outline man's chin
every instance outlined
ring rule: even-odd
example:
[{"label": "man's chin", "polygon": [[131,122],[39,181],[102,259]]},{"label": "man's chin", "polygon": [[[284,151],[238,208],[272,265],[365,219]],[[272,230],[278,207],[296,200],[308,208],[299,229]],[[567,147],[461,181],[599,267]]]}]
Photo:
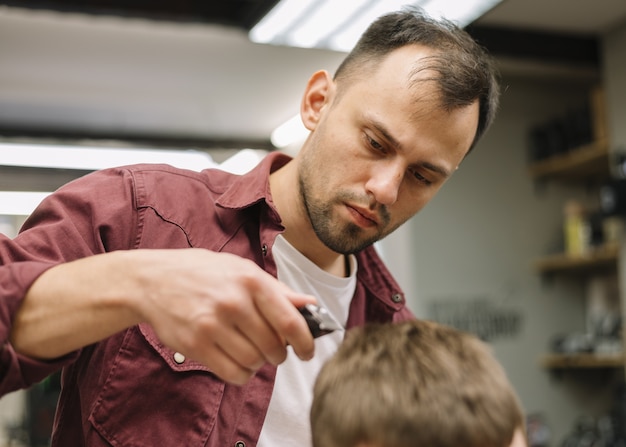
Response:
[{"label": "man's chin", "polygon": [[335,236],[322,241],[328,248],[337,253],[345,255],[349,255],[354,254],[374,244],[379,238],[369,238],[359,237],[357,238],[349,236],[341,235],[339,236]]}]

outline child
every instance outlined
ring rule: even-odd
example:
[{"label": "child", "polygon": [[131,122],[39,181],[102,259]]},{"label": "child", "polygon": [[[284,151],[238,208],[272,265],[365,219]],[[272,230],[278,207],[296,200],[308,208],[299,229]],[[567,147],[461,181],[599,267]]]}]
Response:
[{"label": "child", "polygon": [[351,330],[336,354],[323,367],[315,383],[311,417],[313,447],[525,447],[524,418],[518,398],[500,365],[493,356],[488,346],[474,336],[433,322],[419,320],[390,324],[375,324]]}]

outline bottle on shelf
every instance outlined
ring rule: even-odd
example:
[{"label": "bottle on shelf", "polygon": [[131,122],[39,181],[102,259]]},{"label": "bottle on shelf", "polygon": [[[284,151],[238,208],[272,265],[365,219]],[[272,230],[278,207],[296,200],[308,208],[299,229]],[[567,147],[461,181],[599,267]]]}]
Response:
[{"label": "bottle on shelf", "polygon": [[583,205],[579,202],[575,200],[569,200],[564,207],[564,231],[565,253],[570,256],[583,256],[589,254],[591,246],[591,227],[587,217],[586,211]]}]

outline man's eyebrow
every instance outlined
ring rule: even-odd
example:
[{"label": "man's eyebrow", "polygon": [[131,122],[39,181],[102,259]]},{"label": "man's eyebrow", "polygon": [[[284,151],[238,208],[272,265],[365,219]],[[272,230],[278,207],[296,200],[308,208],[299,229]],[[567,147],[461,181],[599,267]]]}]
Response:
[{"label": "man's eyebrow", "polygon": [[381,122],[372,119],[372,125],[376,130],[376,131],[383,135],[383,136],[388,142],[390,144],[396,149],[401,149],[401,144],[391,135],[387,129]]},{"label": "man's eyebrow", "polygon": [[445,178],[449,177],[451,174],[448,170],[440,166],[438,166],[428,162],[424,162],[420,164],[422,166],[428,170],[430,170],[439,174]]},{"label": "man's eyebrow", "polygon": [[[403,149],[399,141],[392,136],[387,129],[381,122],[372,119],[372,126],[378,132],[397,150]],[[429,162],[420,162],[419,166],[439,174],[445,178],[449,177],[451,174],[448,170],[441,166],[433,164]]]}]

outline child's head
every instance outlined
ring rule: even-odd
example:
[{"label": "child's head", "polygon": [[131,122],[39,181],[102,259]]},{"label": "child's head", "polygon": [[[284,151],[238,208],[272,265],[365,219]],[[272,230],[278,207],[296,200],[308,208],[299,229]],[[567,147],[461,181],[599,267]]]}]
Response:
[{"label": "child's head", "polygon": [[518,431],[517,443],[523,430],[524,418],[518,399],[504,372],[487,345],[474,336],[433,322],[416,320],[402,323],[370,325],[351,330],[335,356],[324,365],[316,381],[311,416],[313,447],[507,447],[512,444],[514,432]]}]

